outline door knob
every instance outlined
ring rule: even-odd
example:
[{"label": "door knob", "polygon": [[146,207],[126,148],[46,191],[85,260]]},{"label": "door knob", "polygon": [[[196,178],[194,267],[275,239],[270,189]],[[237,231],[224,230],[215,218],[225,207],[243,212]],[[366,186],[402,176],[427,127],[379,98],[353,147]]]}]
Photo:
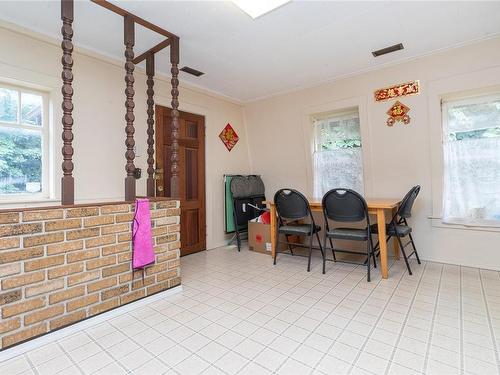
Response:
[{"label": "door knob", "polygon": [[159,185],[158,187],[157,185],[157,190],[160,192],[164,191],[163,190],[163,186]]}]

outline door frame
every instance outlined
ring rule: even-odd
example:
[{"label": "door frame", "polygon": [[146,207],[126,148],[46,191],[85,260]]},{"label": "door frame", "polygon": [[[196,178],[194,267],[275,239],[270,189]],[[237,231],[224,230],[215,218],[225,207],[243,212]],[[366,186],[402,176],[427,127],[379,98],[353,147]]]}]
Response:
[{"label": "door frame", "polygon": [[[189,115],[194,115],[203,117],[203,146],[204,150],[203,155],[204,160],[203,175],[204,184],[203,205],[202,203],[203,214],[202,212],[205,238],[204,237],[205,249],[200,251],[206,251],[208,248],[207,214],[207,144],[206,140],[207,136],[206,130],[207,126],[207,115],[204,113],[200,113],[201,111],[194,110],[190,108],[183,108],[178,111]],[[160,99],[155,102],[154,110],[155,114],[155,123],[154,127],[155,131],[154,157],[155,163],[155,172],[157,168],[157,158],[158,136],[158,126],[157,107],[160,106],[171,110],[170,104],[165,96],[165,100],[161,100],[161,96]],[[156,187],[157,181],[155,177],[155,197],[157,193]],[[193,252],[182,255],[181,256],[192,254]],[[180,214],[178,218],[182,218]]]}]

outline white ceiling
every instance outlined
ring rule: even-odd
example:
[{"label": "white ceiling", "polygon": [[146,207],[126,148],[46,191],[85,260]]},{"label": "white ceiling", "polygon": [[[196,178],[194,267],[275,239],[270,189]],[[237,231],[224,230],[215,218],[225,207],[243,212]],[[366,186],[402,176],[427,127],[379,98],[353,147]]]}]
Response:
[{"label": "white ceiling", "polygon": [[[293,1],[254,20],[229,1],[187,1],[113,0],[112,2],[180,36],[181,44],[181,64],[203,71],[205,75],[199,79],[181,72],[181,79],[241,101],[246,101],[320,83],[453,46],[488,37],[500,33],[500,1],[454,1],[436,2],[408,1]],[[123,55],[123,25],[120,17],[88,1],[77,1],[75,8],[75,44],[121,59]],[[59,1],[0,1],[0,18],[49,35],[60,37],[60,16]],[[162,39],[149,31],[136,30],[136,56]],[[404,42],[405,50],[376,58],[370,52],[400,42]],[[157,61],[157,70],[169,73],[168,54],[164,52]]]}]

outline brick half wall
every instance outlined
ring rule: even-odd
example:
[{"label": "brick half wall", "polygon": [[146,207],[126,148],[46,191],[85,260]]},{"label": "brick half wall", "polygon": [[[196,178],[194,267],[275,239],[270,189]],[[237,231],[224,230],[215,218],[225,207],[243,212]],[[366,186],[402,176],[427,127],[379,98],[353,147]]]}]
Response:
[{"label": "brick half wall", "polygon": [[150,204],[153,238],[156,256],[155,264],[146,268],[144,279],[141,271],[132,272],[131,265],[132,254],[131,230],[135,204],[131,203],[117,203],[102,205],[93,205],[28,209],[0,212],[0,350],[155,293],[180,285],[180,214],[179,201],[154,199]]}]

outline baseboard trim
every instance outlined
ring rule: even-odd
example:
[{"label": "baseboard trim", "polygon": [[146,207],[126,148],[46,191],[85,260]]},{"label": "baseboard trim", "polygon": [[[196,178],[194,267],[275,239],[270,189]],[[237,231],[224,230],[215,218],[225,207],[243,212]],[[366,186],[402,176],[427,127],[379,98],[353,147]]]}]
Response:
[{"label": "baseboard trim", "polygon": [[55,331],[51,332],[15,346],[11,348],[6,348],[0,352],[0,364],[5,361],[45,345],[56,341],[95,325],[109,320],[124,314],[137,308],[149,304],[153,302],[178,293],[182,291],[182,285],[177,286],[169,289],[127,304],[81,321]]}]

